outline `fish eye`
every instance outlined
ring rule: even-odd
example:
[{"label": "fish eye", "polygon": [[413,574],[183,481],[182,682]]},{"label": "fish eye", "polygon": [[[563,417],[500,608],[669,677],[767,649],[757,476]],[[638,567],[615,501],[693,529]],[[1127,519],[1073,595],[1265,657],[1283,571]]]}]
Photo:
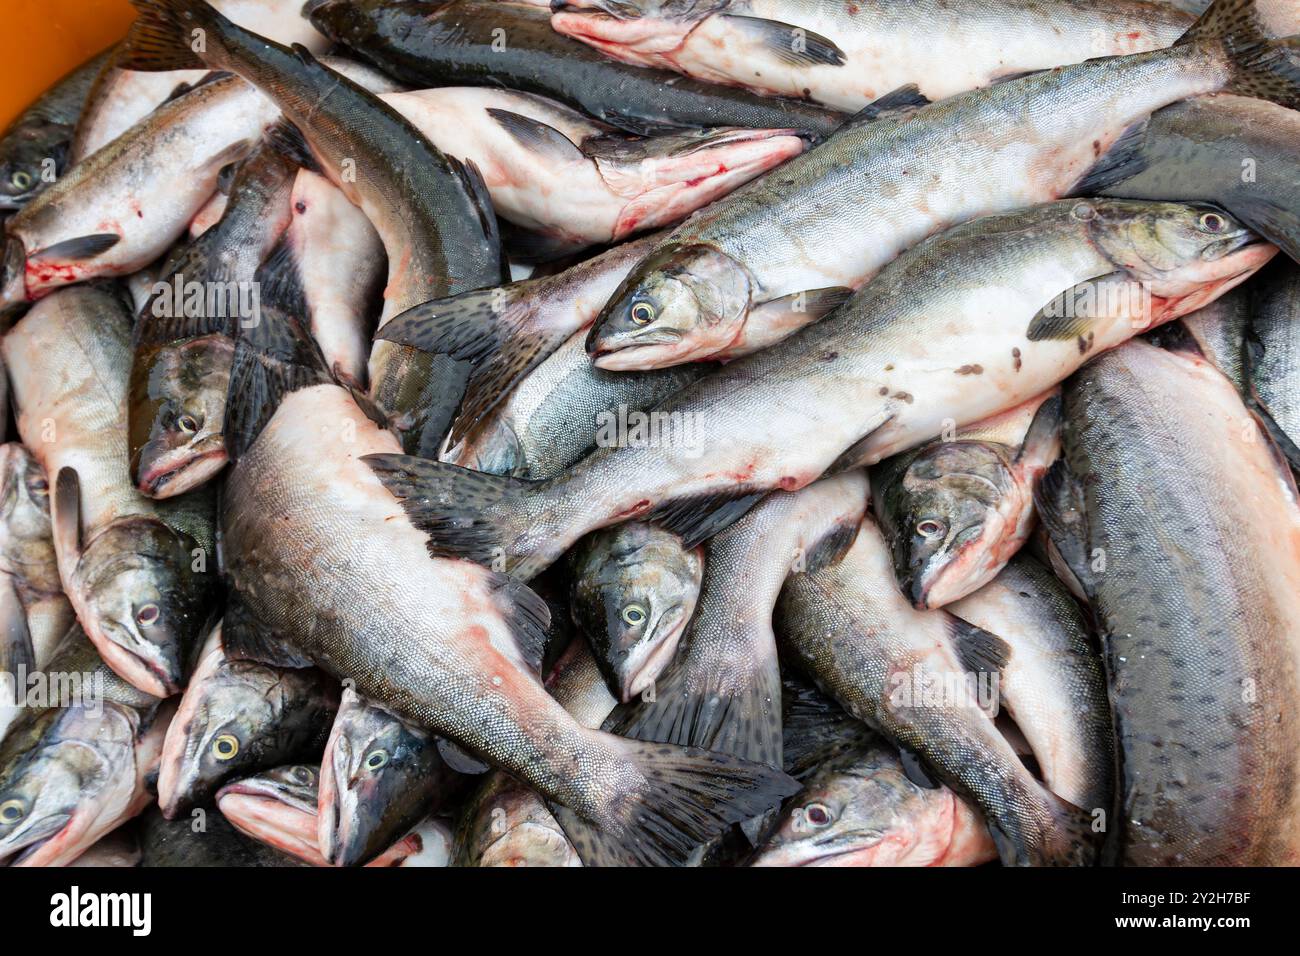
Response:
[{"label": "fish eye", "polygon": [[26,806],[23,800],[15,798],[0,803],[0,824],[9,825],[15,824],[23,818],[26,814]]},{"label": "fish eye", "polygon": [[314,773],[310,768],[301,765],[296,767],[292,771],[292,775],[296,783],[305,785],[309,784],[313,781]]},{"label": "fish eye", "polygon": [[160,608],[155,604],[150,603],[142,606],[138,609],[135,616],[137,623],[141,626],[149,626],[155,623],[160,617]]},{"label": "fish eye", "polygon": [[1227,227],[1227,220],[1221,215],[1211,212],[1207,212],[1200,217],[1199,221],[1199,225],[1202,230],[1209,233],[1215,234],[1223,232]]},{"label": "fish eye", "polygon": [[942,536],[946,532],[946,528],[943,522],[935,519],[924,519],[916,524],[916,530],[918,534],[925,538],[931,539]]},{"label": "fish eye", "polygon": [[176,427],[183,432],[192,434],[197,432],[200,426],[198,421],[194,416],[187,414],[182,414],[176,418]]},{"label": "fish eye", "polygon": [[367,770],[376,771],[384,767],[389,761],[389,756],[387,752],[381,749],[377,749],[370,752],[365,758],[364,765]]},{"label": "fish eye", "polygon": [[647,302],[641,301],[633,304],[630,311],[630,317],[635,324],[643,326],[648,324],[653,321],[656,316],[656,310],[654,306]]},{"label": "fish eye", "polygon": [[36,477],[28,481],[27,486],[30,494],[34,496],[41,497],[48,496],[49,488],[48,481],[42,477]]},{"label": "fish eye", "polygon": [[10,183],[17,190],[24,191],[30,188],[33,184],[34,180],[31,174],[24,170],[15,170],[10,178]]},{"label": "fish eye", "polygon": [[811,826],[818,827],[824,827],[830,824],[833,820],[833,816],[828,808],[823,803],[813,803],[804,808],[804,818]]},{"label": "fish eye", "polygon": [[624,607],[621,613],[622,620],[627,624],[634,627],[643,623],[647,617],[646,611],[641,605],[633,603]]},{"label": "fish eye", "polygon": [[228,761],[239,753],[239,740],[231,734],[222,734],[214,739],[211,749],[212,755],[220,761]]}]

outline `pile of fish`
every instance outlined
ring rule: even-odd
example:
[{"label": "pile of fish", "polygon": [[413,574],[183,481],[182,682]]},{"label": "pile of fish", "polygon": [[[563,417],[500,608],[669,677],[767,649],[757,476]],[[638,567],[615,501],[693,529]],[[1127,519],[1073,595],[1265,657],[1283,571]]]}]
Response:
[{"label": "pile of fish", "polygon": [[130,35],[47,92],[0,137],[6,443],[0,450],[0,861],[13,865],[863,866],[1300,864],[1300,17],[1297,0],[882,0],[308,0],[139,0]]}]

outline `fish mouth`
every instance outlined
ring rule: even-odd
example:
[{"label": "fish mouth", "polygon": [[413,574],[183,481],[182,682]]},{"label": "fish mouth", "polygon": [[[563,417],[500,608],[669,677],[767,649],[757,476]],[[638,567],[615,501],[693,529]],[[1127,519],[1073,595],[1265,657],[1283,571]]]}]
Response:
[{"label": "fish mouth", "polygon": [[188,492],[205,483],[221,471],[228,461],[228,455],[223,443],[218,437],[219,446],[196,455],[186,451],[185,456],[163,455],[148,462],[142,457],[136,486],[141,493],[153,499],[164,499]]},{"label": "fish mouth", "polygon": [[714,131],[711,135],[697,142],[688,142],[670,150],[666,155],[675,156],[689,156],[703,151],[728,145],[773,139],[777,137],[798,137],[802,142],[806,134],[795,128],[771,129],[733,128]]},{"label": "fish mouth", "polygon": [[619,60],[645,66],[672,67],[672,54],[677,53],[707,14],[692,19],[646,18],[633,5],[610,0],[603,0],[590,4],[568,0],[552,0],[551,26],[557,33],[574,38]]},{"label": "fish mouth", "polygon": [[[349,757],[347,748],[332,748],[329,758],[322,765],[319,781],[317,812],[317,846],[324,860],[331,866],[356,866],[365,847],[358,845],[354,826],[359,810],[359,796],[347,783],[348,777],[347,764]],[[345,783],[341,788],[338,784],[340,779]]]},{"label": "fish mouth", "polygon": [[1248,234],[1247,239],[1232,252],[1212,263],[1205,263],[1207,274],[1199,280],[1178,288],[1164,289],[1152,284],[1152,320],[1147,328],[1187,315],[1204,307],[1251,277],[1277,254],[1279,248],[1264,239]]},{"label": "fish mouth", "polygon": [[526,821],[509,829],[490,843],[480,855],[480,866],[502,868],[526,868],[530,866],[553,867],[557,855],[562,853],[566,861],[565,866],[576,866],[580,864],[567,838],[559,830],[534,821]]},{"label": "fish mouth", "polygon": [[234,827],[250,837],[297,858],[318,866],[327,866],[317,844],[317,829],[315,813],[285,801],[282,793],[254,778],[226,786],[217,795],[217,805],[221,812]]},{"label": "fish mouth", "polygon": [[[612,191],[630,200],[620,213],[613,230],[614,239],[619,239],[637,230],[657,228],[680,220],[759,175],[803,153],[807,144],[797,131],[790,129],[728,130],[703,138],[693,137],[671,149],[641,161],[629,163],[624,156],[614,163],[598,154],[595,159],[598,171]],[[653,182],[646,183],[646,171],[653,172]]]},{"label": "fish mouth", "polygon": [[630,371],[661,368],[675,364],[682,353],[681,344],[685,337],[684,333],[675,329],[663,329],[648,331],[635,336],[612,336],[606,339],[600,338],[597,327],[592,330],[588,343],[588,351],[596,367],[611,371]]},{"label": "fish mouth", "polygon": [[620,688],[622,704],[633,700],[654,684],[674,657],[686,624],[685,616],[678,607],[678,615],[676,620],[663,636],[648,644],[642,654],[638,655],[639,659],[625,675]]},{"label": "fish mouth", "polygon": [[[42,861],[35,859],[40,852],[66,834],[73,818],[72,813],[62,813],[51,816],[42,824],[29,830],[27,835],[30,841],[16,851],[5,852],[0,849],[0,860],[8,859],[6,865],[18,867],[45,865]],[[37,834],[34,839],[30,839],[33,829]]]},{"label": "fish mouth", "polygon": [[1000,538],[1005,523],[997,510],[992,510],[974,533],[967,529],[961,532],[964,540],[931,559],[913,575],[907,590],[908,597],[918,610],[934,610],[967,595],[987,581],[995,542]]},{"label": "fish mouth", "polygon": [[178,664],[176,672],[171,672],[160,664],[130,650],[107,636],[101,627],[87,628],[87,633],[105,661],[115,673],[141,691],[161,699],[165,699],[181,692],[183,688]]},{"label": "fish mouth", "polygon": [[[157,781],[158,802],[163,818],[173,820],[196,803],[195,785],[199,778],[198,753],[192,760],[187,757],[189,735],[183,731],[184,720],[174,719],[164,740]],[[171,735],[174,728],[178,733],[178,741],[174,743]]]}]

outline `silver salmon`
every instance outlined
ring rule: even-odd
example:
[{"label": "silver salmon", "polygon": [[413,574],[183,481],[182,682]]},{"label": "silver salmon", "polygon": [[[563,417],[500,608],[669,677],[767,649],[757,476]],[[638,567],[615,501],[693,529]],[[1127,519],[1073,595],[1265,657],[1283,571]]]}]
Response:
[{"label": "silver salmon", "polygon": [[599,365],[612,369],[647,368],[705,357],[711,344],[750,321],[772,323],[772,316],[811,312],[816,297],[862,284],[897,255],[937,231],[975,217],[1018,209],[1068,195],[1121,134],[1162,106],[1195,96],[1227,90],[1271,99],[1290,108],[1300,104],[1300,73],[1291,51],[1297,40],[1266,40],[1251,0],[1218,0],[1177,44],[1167,49],[1095,60],[1001,83],[924,106],[908,115],[847,124],[825,143],[701,211],[672,231],[630,275],[599,316],[588,346]]},{"label": "silver salmon", "polygon": [[1117,804],[1108,824],[1104,861],[1134,865],[1293,865],[1300,861],[1300,798],[1295,700],[1300,693],[1300,509],[1289,472],[1230,383],[1205,360],[1135,341],[1084,368],[1064,385],[1063,456],[1039,487],[1039,509],[1055,547],[1088,595],[1102,638],[1117,744]]}]

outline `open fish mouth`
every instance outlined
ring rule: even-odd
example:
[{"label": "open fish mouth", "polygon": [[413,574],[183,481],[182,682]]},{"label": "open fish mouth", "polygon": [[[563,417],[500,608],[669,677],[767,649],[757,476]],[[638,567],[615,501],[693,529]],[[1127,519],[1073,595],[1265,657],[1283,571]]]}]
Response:
[{"label": "open fish mouth", "polygon": [[[49,817],[45,823],[31,831],[24,835],[26,841],[22,847],[8,851],[8,866],[22,866],[48,845],[62,837],[67,831],[73,820],[73,813],[64,813]],[[0,860],[4,860],[6,855],[2,847],[0,850]]]},{"label": "open fish mouth", "polygon": [[229,459],[223,444],[218,440],[219,446],[196,455],[187,452],[178,462],[176,455],[165,455],[146,465],[142,460],[137,487],[142,493],[152,498],[161,499],[183,494],[205,483],[221,471]]},{"label": "open fish mouth", "polygon": [[318,847],[316,807],[289,789],[263,776],[247,778],[227,785],[217,793],[216,803],[223,815],[241,832],[296,857],[320,866],[327,864]]}]

